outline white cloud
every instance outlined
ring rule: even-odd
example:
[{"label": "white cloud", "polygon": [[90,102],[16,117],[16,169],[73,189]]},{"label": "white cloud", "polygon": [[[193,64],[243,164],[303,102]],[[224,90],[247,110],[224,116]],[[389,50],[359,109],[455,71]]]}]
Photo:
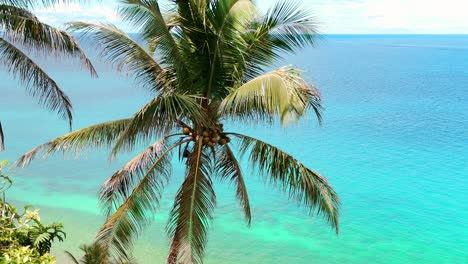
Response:
[{"label": "white cloud", "polygon": [[37,17],[46,23],[56,26],[60,26],[67,22],[74,21],[97,22],[101,22],[118,23],[120,20],[119,16],[116,10],[113,6],[109,5],[86,5],[75,3],[66,4],[60,3],[50,7],[33,10]]},{"label": "white cloud", "polygon": [[468,7],[468,1],[463,0],[360,0],[324,1],[320,3],[316,1],[305,0],[308,6],[313,9],[324,25],[324,31],[327,33],[468,33],[468,16],[465,14]]},{"label": "white cloud", "polygon": [[[301,0],[303,6],[312,9],[315,15],[320,22],[322,33],[444,33],[468,33],[468,17],[465,12],[468,8],[468,0],[340,0]],[[53,7],[36,10],[37,16],[46,22],[55,25],[59,25],[65,22],[77,20],[110,22],[115,23],[124,29],[129,28],[121,24],[115,8],[115,1],[106,0],[101,4],[85,5],[77,3],[68,5],[59,4]],[[275,0],[257,0],[260,9],[265,10],[274,4]]]}]

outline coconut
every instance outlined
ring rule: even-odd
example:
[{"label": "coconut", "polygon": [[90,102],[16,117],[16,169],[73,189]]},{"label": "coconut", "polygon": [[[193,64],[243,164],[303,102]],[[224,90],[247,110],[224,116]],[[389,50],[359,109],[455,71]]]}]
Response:
[{"label": "coconut", "polygon": [[206,143],[210,141],[210,138],[208,137],[204,137],[203,140],[204,143]]},{"label": "coconut", "polygon": [[213,147],[215,143],[211,142],[209,142],[208,141],[207,146],[212,147]]},{"label": "coconut", "polygon": [[190,133],[190,129],[188,127],[184,127],[183,129],[183,133],[187,135]]},{"label": "coconut", "polygon": [[213,137],[212,139],[211,137],[211,142],[213,143],[217,143],[218,141],[217,137]]},{"label": "coconut", "polygon": [[209,137],[209,132],[207,131],[203,131],[202,135],[205,137]]},{"label": "coconut", "polygon": [[221,145],[225,145],[227,142],[228,141],[224,138],[222,138],[217,142]]}]

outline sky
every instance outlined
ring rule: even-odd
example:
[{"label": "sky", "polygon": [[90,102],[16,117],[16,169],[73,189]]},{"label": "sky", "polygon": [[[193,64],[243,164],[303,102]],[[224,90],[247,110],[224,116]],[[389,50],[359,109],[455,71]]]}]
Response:
[{"label": "sky", "polygon": [[[299,0],[304,7],[311,9],[320,25],[320,32],[324,34],[468,34],[468,0]],[[118,0],[104,0],[99,4],[71,4],[67,5],[59,4],[52,7],[42,8],[35,10],[36,15],[45,22],[55,26],[59,26],[66,22],[73,21],[101,22],[114,23],[125,31],[133,31],[130,27],[121,23],[116,9]],[[257,0],[257,5],[261,11],[265,11],[274,4],[275,0]],[[162,3],[167,3],[167,0],[163,0]]]}]

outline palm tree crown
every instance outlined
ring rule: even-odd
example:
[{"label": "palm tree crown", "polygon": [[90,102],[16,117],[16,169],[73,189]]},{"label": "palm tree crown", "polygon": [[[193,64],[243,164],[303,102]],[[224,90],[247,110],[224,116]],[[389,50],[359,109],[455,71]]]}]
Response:
[{"label": "palm tree crown", "polygon": [[136,264],[135,260],[121,260],[113,261],[109,260],[109,252],[102,250],[101,245],[94,243],[90,245],[81,245],[80,248],[84,254],[79,261],[73,254],[68,251],[64,251],[68,256],[70,260],[73,264],[100,264],[104,263],[109,264]]},{"label": "palm tree crown", "polygon": [[57,151],[78,151],[83,148],[108,146],[112,148],[111,157],[123,150],[133,150],[135,146],[153,139],[158,139],[113,175],[104,183],[100,192],[100,201],[108,217],[97,236],[97,242],[117,259],[125,259],[129,254],[134,239],[150,221],[152,213],[157,210],[161,195],[171,173],[171,154],[176,151],[186,167],[184,180],[178,191],[168,220],[167,229],[171,242],[167,263],[202,263],[208,231],[217,202],[212,182],[216,178],[234,183],[237,198],[244,213],[247,224],[251,223],[251,212],[247,188],[236,153],[245,154],[267,182],[278,187],[313,213],[321,213],[338,233],[339,198],[324,177],[305,166],[292,156],[265,142],[236,131],[225,131],[223,122],[234,120],[246,123],[261,122],[271,123],[278,119],[283,125],[298,121],[311,109],[321,121],[321,103],[318,90],[304,80],[301,70],[291,67],[284,67],[265,72],[266,68],[279,61],[282,56],[314,43],[316,34],[316,25],[309,12],[290,1],[279,2],[265,14],[260,14],[251,0],[175,0],[166,14],[162,13],[157,0],[121,0],[120,16],[137,27],[142,45],[111,24],[69,23],[69,29],[78,31],[84,36],[93,38],[102,48],[104,57],[119,69],[132,74],[138,83],[154,92],[154,98],[130,118],[94,125],[59,137],[32,150],[18,160],[17,165],[25,166],[42,150],[47,155]]},{"label": "palm tree crown", "polygon": [[[55,111],[63,118],[68,120],[70,128],[72,121],[72,106],[68,97],[57,84],[28,54],[34,51],[46,54],[53,54],[59,57],[67,56],[76,57],[80,59],[84,67],[87,68],[92,76],[96,75],[95,69],[72,35],[62,30],[57,29],[40,21],[28,8],[40,4],[49,4],[58,0],[45,0],[41,1],[21,0],[0,0],[0,62],[13,76],[20,80],[25,87],[28,93],[37,98],[40,104],[53,111]],[[0,151],[4,150],[4,134],[0,122]]]}]

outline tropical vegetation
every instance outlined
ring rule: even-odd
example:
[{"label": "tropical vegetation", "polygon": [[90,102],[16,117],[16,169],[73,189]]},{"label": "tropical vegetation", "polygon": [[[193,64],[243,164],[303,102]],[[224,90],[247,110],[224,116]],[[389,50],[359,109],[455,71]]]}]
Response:
[{"label": "tropical vegetation", "polygon": [[122,151],[132,151],[144,144],[150,145],[111,176],[102,186],[99,199],[107,217],[96,238],[97,245],[113,259],[128,259],[135,239],[150,222],[159,205],[162,193],[171,175],[172,154],[177,154],[186,171],[170,212],[166,230],[171,241],[167,263],[202,263],[208,238],[208,232],[217,202],[213,186],[215,180],[232,183],[247,225],[251,224],[252,213],[246,179],[254,175],[244,175],[240,163],[240,157],[245,156],[257,170],[264,182],[284,191],[288,197],[308,209],[311,214],[321,214],[338,233],[339,198],[325,177],[307,167],[293,156],[266,142],[223,125],[227,123],[286,125],[298,122],[311,112],[321,121],[322,106],[319,91],[305,79],[303,71],[292,66],[272,68],[286,56],[316,42],[316,22],[309,11],[301,8],[297,2],[279,1],[265,15],[258,11],[252,0],[176,0],[163,12],[157,0],[121,0],[120,16],[132,25],[139,36],[133,38],[112,24],[77,22],[68,23],[68,28],[86,38],[94,40],[102,50],[102,57],[118,69],[131,75],[138,84],[152,92],[153,98],[131,117],[86,127],[52,140],[28,152],[17,161],[17,166],[25,166],[41,152],[46,156],[56,152],[78,152],[85,148],[109,147],[112,158]]},{"label": "tropical vegetation", "polygon": [[[91,63],[74,37],[69,33],[46,24],[42,22],[29,10],[42,4],[48,4],[59,1],[47,0],[0,0],[0,65],[14,77],[20,81],[22,85],[31,96],[37,98],[38,102],[46,108],[55,112],[63,118],[67,120],[71,129],[73,116],[72,111],[72,106],[69,98],[52,77],[40,66],[36,60],[38,56],[55,56],[59,58],[67,57],[78,58],[81,60],[81,64],[89,71],[92,76],[96,76],[96,72]],[[4,150],[4,132],[0,121],[0,151]]]},{"label": "tropical vegetation", "polygon": [[67,251],[66,252],[73,264],[100,264],[104,263],[109,264],[136,264],[135,260],[120,260],[114,261],[110,259],[110,256],[108,251],[102,249],[101,245],[94,243],[90,245],[84,245],[80,246],[81,252],[82,250],[84,254],[79,261],[74,255]]},{"label": "tropical vegetation", "polygon": [[59,223],[53,223],[49,225],[44,225],[41,221],[38,208],[34,210],[29,206],[25,206],[23,213],[19,213],[15,206],[5,200],[5,192],[12,186],[13,182],[11,178],[2,173],[2,168],[7,164],[4,161],[0,163],[0,193],[2,197],[0,201],[0,263],[20,264],[24,263],[35,264],[51,264],[55,263],[55,258],[49,254],[52,244],[55,240],[62,241],[65,239],[66,235],[63,230],[63,225]]}]

